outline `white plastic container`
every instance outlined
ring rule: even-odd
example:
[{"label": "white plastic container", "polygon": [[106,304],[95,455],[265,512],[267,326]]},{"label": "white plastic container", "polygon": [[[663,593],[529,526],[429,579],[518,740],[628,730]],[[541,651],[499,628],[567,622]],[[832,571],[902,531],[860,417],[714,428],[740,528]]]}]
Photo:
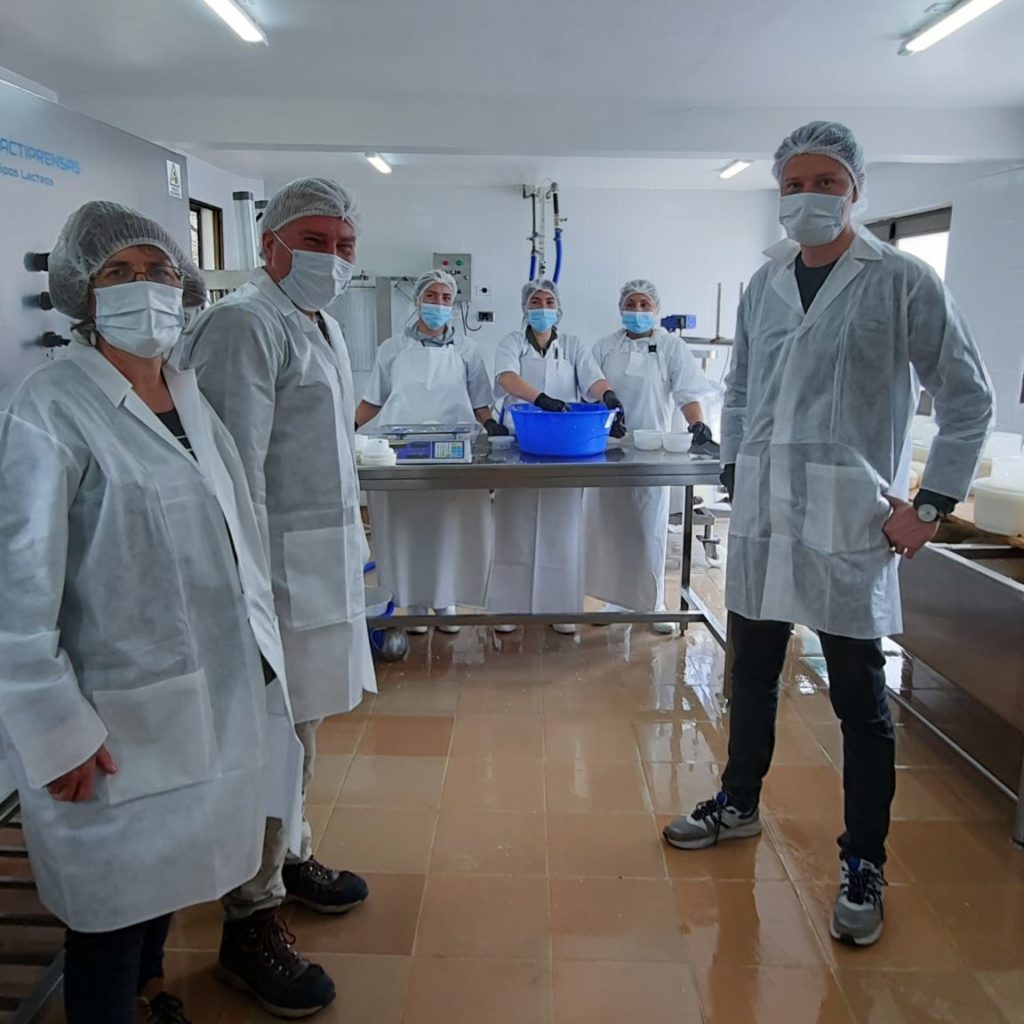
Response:
[{"label": "white plastic container", "polygon": [[1024,445],[1024,436],[1014,433],[996,431],[992,433],[987,440],[982,457],[987,460],[999,458],[1019,456]]},{"label": "white plastic container", "polygon": [[995,483],[990,477],[975,482],[975,499],[974,514],[975,522],[979,529],[995,534],[1005,536],[1024,535],[1024,487],[1018,488]]},{"label": "white plastic container", "polygon": [[662,445],[666,451],[673,453],[685,453],[690,450],[692,439],[691,435],[672,432],[666,432],[661,435],[662,441]]},{"label": "white plastic container", "polygon": [[390,446],[386,438],[374,437],[367,437],[363,454],[373,458],[384,456],[390,451]]},{"label": "white plastic container", "polygon": [[912,422],[911,432],[912,442],[927,449],[938,432],[938,425],[931,417],[915,415]]},{"label": "white plastic container", "polygon": [[1024,456],[1014,456],[1012,457],[998,457],[992,459],[991,483],[996,485],[1024,491]]},{"label": "white plastic container", "polygon": [[659,450],[662,446],[662,435],[660,432],[651,430],[635,430],[632,434],[633,445],[639,450],[650,451]]}]

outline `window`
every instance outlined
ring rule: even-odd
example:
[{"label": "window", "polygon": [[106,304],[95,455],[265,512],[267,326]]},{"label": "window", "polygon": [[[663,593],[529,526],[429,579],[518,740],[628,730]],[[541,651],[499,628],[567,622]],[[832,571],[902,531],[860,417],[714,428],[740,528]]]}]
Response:
[{"label": "window", "polygon": [[190,200],[189,207],[192,258],[201,269],[209,270],[224,269],[223,253],[223,222],[221,209],[209,205],[195,200]]},{"label": "window", "polygon": [[948,208],[875,222],[867,225],[876,236],[921,259],[930,265],[943,280],[945,276],[952,209]]}]

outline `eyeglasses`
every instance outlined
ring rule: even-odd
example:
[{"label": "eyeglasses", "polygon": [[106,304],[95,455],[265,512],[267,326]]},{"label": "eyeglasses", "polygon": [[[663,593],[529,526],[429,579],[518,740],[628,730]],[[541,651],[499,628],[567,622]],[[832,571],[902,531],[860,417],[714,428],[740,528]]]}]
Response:
[{"label": "eyeglasses", "polygon": [[154,264],[147,266],[145,270],[138,270],[126,264],[113,264],[102,269],[92,278],[95,286],[104,287],[134,282],[140,278],[155,283],[178,287],[183,285],[183,276],[177,268],[167,264]]}]

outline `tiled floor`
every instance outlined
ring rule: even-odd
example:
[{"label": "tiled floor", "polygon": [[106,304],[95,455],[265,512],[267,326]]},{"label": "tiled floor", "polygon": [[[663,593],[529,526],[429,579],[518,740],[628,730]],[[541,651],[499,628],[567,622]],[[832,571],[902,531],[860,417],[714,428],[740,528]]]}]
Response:
[{"label": "tiled floor", "polygon": [[[826,935],[837,870],[834,836],[840,824],[840,736],[820,680],[799,657],[790,662],[781,706],[778,754],[764,797],[765,833],[760,839],[693,854],[664,848],[658,831],[669,816],[714,792],[725,747],[720,651],[699,628],[673,642],[638,628],[612,627],[567,638],[539,628],[499,638],[481,629],[414,639],[409,660],[380,670],[380,695],[353,715],[324,724],[310,808],[320,859],[368,873],[372,898],[341,921],[290,908],[287,915],[303,952],[322,962],[338,982],[339,1000],[317,1020],[350,1024],[622,1024],[633,1021],[726,1024],[1024,1024],[1024,857],[1008,841],[1013,807],[915,724],[899,721],[899,793],[894,808],[886,934],[877,948],[859,951],[838,947]],[[178,915],[170,942],[171,987],[184,996],[196,1024],[237,1024],[271,1020],[212,979],[210,968],[219,935],[218,908],[201,907]],[[720,573],[701,573],[700,588],[720,607]]]}]

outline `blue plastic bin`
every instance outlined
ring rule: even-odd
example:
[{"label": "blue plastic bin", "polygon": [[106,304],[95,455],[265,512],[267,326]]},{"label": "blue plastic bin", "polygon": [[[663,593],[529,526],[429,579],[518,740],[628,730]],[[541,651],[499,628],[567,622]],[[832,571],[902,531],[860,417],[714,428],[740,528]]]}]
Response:
[{"label": "blue plastic bin", "polygon": [[526,454],[560,457],[587,457],[604,453],[608,437],[616,412],[601,405],[573,403],[569,412],[552,413],[543,411],[530,404],[522,403],[510,407],[520,449]]}]

